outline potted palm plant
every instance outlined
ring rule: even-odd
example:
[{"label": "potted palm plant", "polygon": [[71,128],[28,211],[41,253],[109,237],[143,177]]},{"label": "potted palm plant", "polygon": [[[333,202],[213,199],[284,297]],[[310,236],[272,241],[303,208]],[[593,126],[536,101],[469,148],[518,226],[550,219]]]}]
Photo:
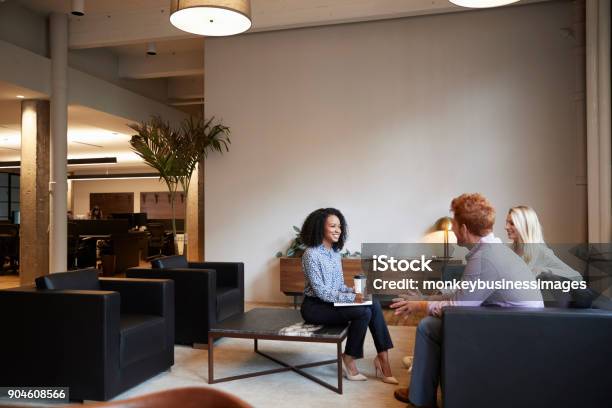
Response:
[{"label": "potted palm plant", "polygon": [[[132,150],[143,159],[145,163],[157,171],[169,190],[172,210],[172,225],[175,244],[175,252],[178,253],[176,226],[176,198],[180,188],[187,197],[192,176],[199,163],[211,152],[223,153],[229,151],[230,137],[230,129],[220,123],[215,122],[215,118],[205,119],[201,117],[190,117],[184,120],[178,128],[174,128],[159,116],[154,116],[148,121],[129,126],[138,133],[132,136],[130,143]],[[186,255],[186,238],[182,252]],[[187,205],[186,199],[183,205]]]}]

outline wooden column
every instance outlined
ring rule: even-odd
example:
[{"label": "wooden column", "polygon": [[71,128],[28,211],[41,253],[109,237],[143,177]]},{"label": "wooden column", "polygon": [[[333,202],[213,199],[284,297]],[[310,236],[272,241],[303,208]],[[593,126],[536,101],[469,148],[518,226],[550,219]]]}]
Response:
[{"label": "wooden column", "polygon": [[577,125],[574,130],[575,138],[575,182],[574,193],[575,211],[572,217],[575,221],[575,232],[572,242],[581,243],[588,243],[588,200],[587,177],[587,148],[586,125],[586,77],[585,70],[586,66],[585,59],[585,15],[586,9],[585,0],[576,0],[574,4],[573,22],[572,27],[575,40],[573,49],[575,65],[574,94],[573,100],[575,117]]},{"label": "wooden column", "polygon": [[197,183],[198,189],[198,251],[199,257],[202,261],[206,261],[205,254],[205,161],[203,160],[198,167],[198,179]]},{"label": "wooden column", "polygon": [[610,165],[612,161],[612,148],[610,111],[611,101],[610,78],[610,1],[586,0],[586,70],[587,136],[588,229],[589,243],[606,243],[612,241],[612,216],[611,212],[612,204],[612,173]]},{"label": "wooden column", "polygon": [[20,281],[22,285],[32,283],[35,278],[49,273],[49,185],[50,113],[49,101],[39,100],[28,100],[22,102],[21,129],[21,157],[20,202],[21,217],[20,234]]},{"label": "wooden column", "polygon": [[187,199],[186,224],[186,230],[188,238],[187,245],[188,250],[187,255],[190,261],[204,261],[204,168],[203,161],[193,174],[189,193]]}]

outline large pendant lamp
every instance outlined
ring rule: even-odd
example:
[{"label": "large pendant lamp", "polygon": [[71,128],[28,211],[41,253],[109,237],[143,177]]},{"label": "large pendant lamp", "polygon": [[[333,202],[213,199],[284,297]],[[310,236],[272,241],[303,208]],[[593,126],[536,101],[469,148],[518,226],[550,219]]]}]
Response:
[{"label": "large pendant lamp", "polygon": [[449,0],[450,2],[459,6],[470,8],[488,8],[502,6],[517,2],[518,0]]},{"label": "large pendant lamp", "polygon": [[247,30],[251,27],[251,17],[250,0],[172,0],[170,20],[171,24],[181,30],[198,35],[213,36],[228,36],[241,33]]}]

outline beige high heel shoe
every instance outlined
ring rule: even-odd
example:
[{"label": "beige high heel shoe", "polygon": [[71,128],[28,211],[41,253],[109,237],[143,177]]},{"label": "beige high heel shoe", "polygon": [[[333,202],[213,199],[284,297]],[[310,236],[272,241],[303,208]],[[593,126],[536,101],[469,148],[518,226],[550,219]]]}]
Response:
[{"label": "beige high heel shoe", "polygon": [[368,379],[363,374],[359,373],[355,374],[357,375],[352,375],[350,372],[349,368],[345,366],[344,359],[342,359],[342,368],[344,375],[348,380],[355,381],[365,381]]},{"label": "beige high heel shoe", "polygon": [[377,378],[381,378],[381,381],[386,383],[395,385],[399,384],[398,380],[394,377],[393,376],[389,377],[384,376],[384,375],[381,364],[377,356],[373,359],[374,364]]}]

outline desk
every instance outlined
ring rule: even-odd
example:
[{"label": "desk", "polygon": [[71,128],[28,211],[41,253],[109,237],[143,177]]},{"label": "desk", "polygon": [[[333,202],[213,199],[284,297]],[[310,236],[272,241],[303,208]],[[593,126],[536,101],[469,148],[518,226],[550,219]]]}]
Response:
[{"label": "desk", "polygon": [[1,233],[0,236],[0,258],[0,273],[4,272],[5,259],[9,261],[7,270],[9,271],[18,272],[19,254],[19,235]]},{"label": "desk", "polygon": [[139,265],[139,252],[143,245],[147,246],[147,234],[143,231],[135,231],[133,232],[111,234],[85,234],[79,235],[79,239],[84,240],[86,239],[98,241],[108,241],[109,245],[105,249],[99,257],[102,261],[103,276],[113,276],[116,274],[124,273],[127,268]]},{"label": "desk", "polygon": [[138,249],[140,253],[140,259],[146,261],[148,257],[149,235],[147,231],[141,231],[136,230],[132,231],[129,231],[128,234],[131,238],[135,239],[138,243]]}]

